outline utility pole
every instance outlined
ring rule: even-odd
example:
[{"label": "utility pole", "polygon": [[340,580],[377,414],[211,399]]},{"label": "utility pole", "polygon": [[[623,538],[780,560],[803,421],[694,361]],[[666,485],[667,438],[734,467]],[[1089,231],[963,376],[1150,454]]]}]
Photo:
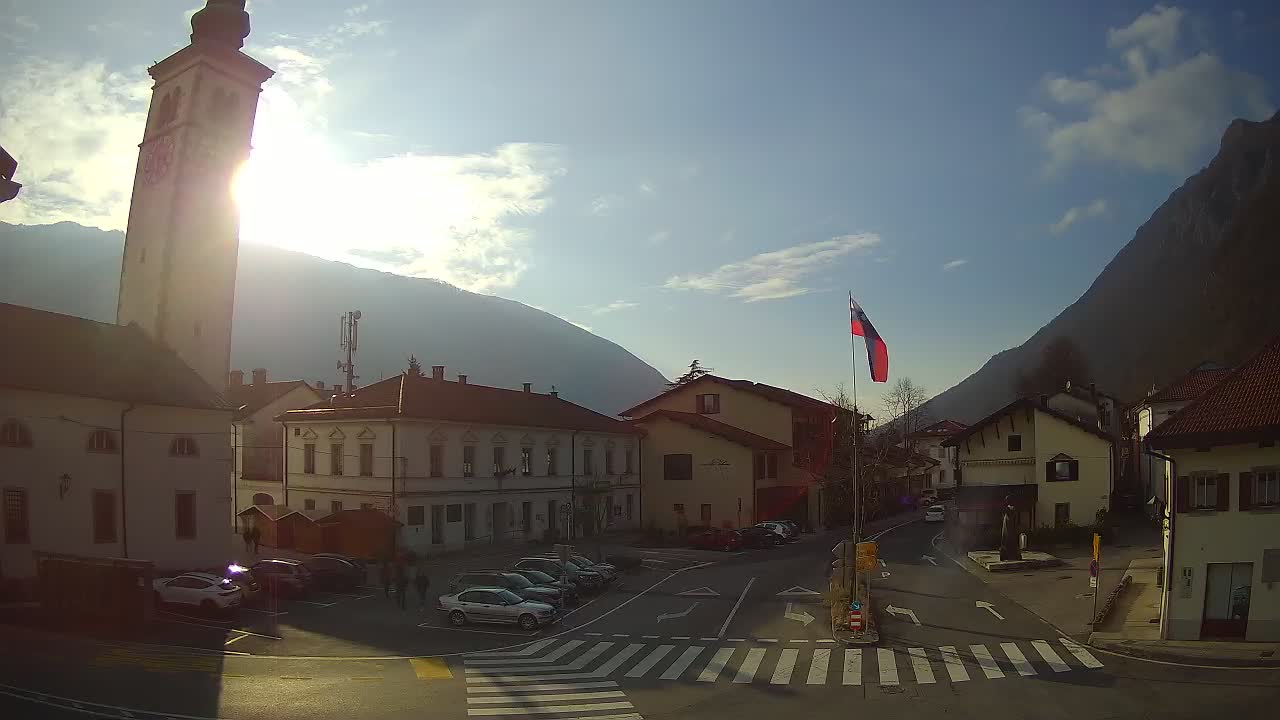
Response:
[{"label": "utility pole", "polygon": [[340,347],[346,350],[346,361],[338,360],[337,369],[346,372],[346,394],[354,393],[355,387],[354,381],[359,377],[355,375],[354,356],[357,350],[358,336],[358,323],[362,316],[360,310],[353,310],[340,317]]}]

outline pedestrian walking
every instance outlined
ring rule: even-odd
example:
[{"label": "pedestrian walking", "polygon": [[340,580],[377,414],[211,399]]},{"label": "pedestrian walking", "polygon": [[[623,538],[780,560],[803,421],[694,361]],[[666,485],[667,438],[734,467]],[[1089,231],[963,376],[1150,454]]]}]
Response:
[{"label": "pedestrian walking", "polygon": [[250,537],[252,544],[252,549],[254,554],[257,555],[259,551],[259,546],[261,538],[261,530],[255,525],[250,532]]},{"label": "pedestrian walking", "polygon": [[250,550],[252,539],[252,529],[247,525],[241,533],[243,539],[245,552],[248,553]]},{"label": "pedestrian walking", "polygon": [[406,609],[406,597],[409,584],[408,570],[402,561],[395,565],[395,583],[397,595],[397,603],[402,611]]},{"label": "pedestrian walking", "polygon": [[414,583],[420,603],[419,607],[420,611],[425,610],[428,589],[429,587],[429,579],[426,567],[418,566],[414,580]]},{"label": "pedestrian walking", "polygon": [[384,591],[384,597],[389,599],[391,591],[392,577],[391,562],[389,558],[384,558],[380,567],[380,578]]}]

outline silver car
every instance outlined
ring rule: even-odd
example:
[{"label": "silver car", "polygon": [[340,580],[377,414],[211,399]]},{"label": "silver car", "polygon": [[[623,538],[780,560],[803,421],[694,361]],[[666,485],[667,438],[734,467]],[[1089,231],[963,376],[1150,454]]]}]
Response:
[{"label": "silver car", "polygon": [[451,625],[460,626],[470,623],[491,623],[514,624],[525,630],[533,630],[556,620],[556,609],[548,604],[524,599],[507,589],[499,587],[473,587],[455,594],[439,596],[436,608],[447,613]]}]

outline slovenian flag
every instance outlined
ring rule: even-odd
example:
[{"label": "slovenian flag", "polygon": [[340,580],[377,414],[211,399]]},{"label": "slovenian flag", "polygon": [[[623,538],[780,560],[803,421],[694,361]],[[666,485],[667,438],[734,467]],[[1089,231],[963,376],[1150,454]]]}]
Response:
[{"label": "slovenian flag", "polygon": [[855,302],[850,294],[849,299],[851,330],[853,335],[864,337],[866,345],[871,377],[874,382],[886,382],[888,373],[888,357],[887,346],[861,307]]}]

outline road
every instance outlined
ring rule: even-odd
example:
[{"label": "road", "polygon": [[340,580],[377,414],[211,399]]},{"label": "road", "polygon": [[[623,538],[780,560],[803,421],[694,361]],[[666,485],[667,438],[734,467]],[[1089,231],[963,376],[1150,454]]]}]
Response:
[{"label": "road", "polygon": [[[937,528],[917,522],[889,531],[880,538],[883,561],[873,590],[880,606],[898,611],[881,615],[882,642],[874,648],[849,648],[833,640],[820,595],[834,535],[808,537],[787,547],[734,554],[679,550],[647,551],[647,568],[558,623],[535,634],[498,635],[437,631],[393,611],[381,597],[350,601],[346,628],[339,634],[313,618],[295,628],[279,618],[280,641],[248,636],[231,646],[249,654],[197,653],[178,647],[93,642],[5,628],[5,654],[0,660],[0,710],[7,717],[81,717],[90,709],[109,717],[344,718],[492,718],[516,720],[636,720],[662,718],[831,718],[866,712],[885,717],[1199,717],[1222,714],[1240,718],[1271,717],[1280,696],[1280,670],[1207,669],[1139,661],[1077,646],[1037,617],[1003,597],[932,548]],[[469,628],[505,633],[506,628]],[[329,654],[300,655],[320,648]]]}]

